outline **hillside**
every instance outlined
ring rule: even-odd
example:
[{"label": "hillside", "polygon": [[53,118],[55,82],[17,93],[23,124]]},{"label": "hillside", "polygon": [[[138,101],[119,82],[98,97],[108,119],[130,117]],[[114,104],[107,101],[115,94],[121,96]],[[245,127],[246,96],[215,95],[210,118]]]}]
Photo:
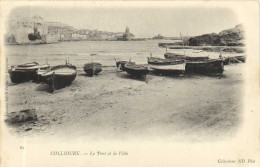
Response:
[{"label": "hillside", "polygon": [[221,31],[219,34],[214,33],[210,34],[205,34],[200,36],[196,36],[189,39],[189,45],[192,46],[202,46],[206,45],[217,46],[243,46],[244,44],[244,29],[242,25],[238,25],[233,28]]}]

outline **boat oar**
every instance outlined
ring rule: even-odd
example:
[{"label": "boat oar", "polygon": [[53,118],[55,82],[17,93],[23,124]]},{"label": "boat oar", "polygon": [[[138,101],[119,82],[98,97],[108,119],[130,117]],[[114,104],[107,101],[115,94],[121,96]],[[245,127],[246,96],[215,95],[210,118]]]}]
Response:
[{"label": "boat oar", "polygon": [[116,58],[114,57],[113,57],[116,62],[117,62]]}]

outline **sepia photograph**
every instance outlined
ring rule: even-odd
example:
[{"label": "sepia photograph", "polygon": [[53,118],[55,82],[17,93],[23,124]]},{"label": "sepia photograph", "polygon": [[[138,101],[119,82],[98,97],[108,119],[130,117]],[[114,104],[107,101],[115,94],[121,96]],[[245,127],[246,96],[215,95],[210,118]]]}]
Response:
[{"label": "sepia photograph", "polygon": [[[241,112],[242,102],[241,93],[243,85],[243,69],[246,62],[246,57],[243,26],[232,11],[227,9],[205,9],[201,8],[181,9],[109,9],[61,9],[32,7],[34,8],[21,7],[12,10],[7,21],[5,39],[6,45],[8,76],[7,83],[7,119],[10,124],[10,131],[15,134],[24,136],[39,135],[77,135],[96,138],[104,135],[111,138],[153,135],[184,137],[189,136],[188,140],[218,140],[235,135],[241,121]],[[218,24],[221,19],[226,21]]]},{"label": "sepia photograph", "polygon": [[[45,5],[35,4],[10,5],[3,16],[2,27],[2,78],[3,96],[4,100],[1,111],[2,124],[5,128],[4,132],[15,141],[24,141],[18,147],[23,150],[28,140],[40,145],[38,141],[63,142],[71,143],[73,140],[94,142],[117,141],[123,142],[134,141],[151,141],[156,140],[164,142],[197,144],[227,142],[237,139],[246,121],[245,113],[251,111],[255,118],[257,113],[251,109],[247,109],[246,96],[250,95],[246,88],[251,77],[248,73],[249,60],[259,63],[259,59],[253,59],[258,55],[252,55],[250,49],[257,53],[259,46],[253,48],[247,37],[252,33],[248,27],[253,27],[257,29],[255,38],[259,40],[258,24],[249,24],[238,12],[238,8],[232,8],[228,5],[193,5],[162,2],[162,6],[156,4],[148,6],[125,2],[121,4],[114,2],[107,6],[100,2],[96,4],[91,2],[84,5],[78,4],[50,6],[46,1]],[[122,157],[135,154],[132,149],[115,152],[109,152],[96,149],[91,152],[87,150],[48,150],[48,156],[64,155],[107,156],[114,154]],[[211,166],[218,166],[239,165],[239,159],[227,159],[219,156]],[[258,93],[259,87],[259,69],[258,65],[256,76],[258,86],[254,90]],[[245,162],[257,165],[253,155],[249,161],[247,156]],[[251,121],[257,124],[255,131],[259,129],[259,122]],[[32,162],[27,160],[28,166],[34,166]],[[256,94],[254,100],[258,99],[258,94]]]}]

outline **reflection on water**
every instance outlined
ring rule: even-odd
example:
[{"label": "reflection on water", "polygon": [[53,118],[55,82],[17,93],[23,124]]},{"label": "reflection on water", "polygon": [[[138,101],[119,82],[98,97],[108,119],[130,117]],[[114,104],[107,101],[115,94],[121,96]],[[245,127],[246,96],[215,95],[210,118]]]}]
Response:
[{"label": "reflection on water", "polygon": [[[8,60],[8,68],[12,65],[25,63],[35,61],[41,64],[46,62],[46,59],[50,65],[64,64],[66,59],[69,58],[70,62],[74,65],[78,67],[82,67],[85,63],[93,61],[98,62],[105,66],[114,66],[115,62],[114,58],[117,60],[130,60],[142,64],[147,64],[147,59],[150,55],[163,58],[163,55],[167,49],[158,47],[158,43],[163,42],[171,43],[176,41],[168,40],[151,40],[149,41],[82,41],[66,42],[49,44],[37,45],[12,45],[6,46],[6,53]],[[192,56],[210,56],[211,58],[215,58],[219,56],[219,53],[200,51],[199,50],[185,49],[185,55]],[[169,49],[167,50],[170,52],[180,53],[183,54],[184,50],[180,49],[173,50]],[[227,56],[227,53],[222,53],[223,56]]]}]

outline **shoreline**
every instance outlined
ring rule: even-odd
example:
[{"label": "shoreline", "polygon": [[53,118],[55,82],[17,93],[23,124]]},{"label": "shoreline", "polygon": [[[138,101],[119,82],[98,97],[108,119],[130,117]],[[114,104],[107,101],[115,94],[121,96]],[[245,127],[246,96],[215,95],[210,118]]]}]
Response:
[{"label": "shoreline", "polygon": [[[54,94],[48,93],[46,84],[29,82],[15,85],[8,84],[8,112],[17,111],[30,108],[35,109],[39,120],[35,122],[28,122],[21,125],[13,125],[9,127],[12,133],[21,136],[54,136],[64,137],[69,140],[70,136],[79,136],[91,139],[100,138],[104,135],[109,138],[119,138],[144,137],[157,135],[159,132],[161,136],[173,138],[187,138],[189,135],[191,140],[202,140],[207,139],[214,140],[218,138],[229,137],[233,136],[239,126],[241,110],[241,92],[243,85],[243,70],[244,64],[233,64],[225,67],[225,71],[222,78],[200,75],[187,75],[180,77],[148,75],[147,82],[138,80],[123,72],[118,73],[114,70],[104,70],[99,75],[92,77],[86,77],[83,72],[79,72],[77,77],[70,86],[57,90]],[[225,119],[221,118],[225,115]]]}]

